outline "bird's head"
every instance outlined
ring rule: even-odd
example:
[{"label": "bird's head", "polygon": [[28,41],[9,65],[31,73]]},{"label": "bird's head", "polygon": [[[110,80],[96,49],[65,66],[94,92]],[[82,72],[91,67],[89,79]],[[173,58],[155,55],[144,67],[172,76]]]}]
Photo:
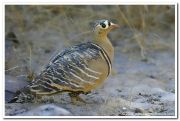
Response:
[{"label": "bird's head", "polygon": [[107,35],[110,31],[114,29],[119,28],[119,25],[112,22],[108,20],[98,20],[96,21],[95,21],[93,30],[94,30],[95,33],[99,35]]}]

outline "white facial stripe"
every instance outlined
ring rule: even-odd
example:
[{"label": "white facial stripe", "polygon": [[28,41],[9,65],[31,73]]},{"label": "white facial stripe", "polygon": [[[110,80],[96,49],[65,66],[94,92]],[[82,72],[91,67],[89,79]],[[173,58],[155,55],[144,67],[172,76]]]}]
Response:
[{"label": "white facial stripe", "polygon": [[110,27],[108,25],[108,21],[107,19],[104,23],[106,24],[106,27]]}]

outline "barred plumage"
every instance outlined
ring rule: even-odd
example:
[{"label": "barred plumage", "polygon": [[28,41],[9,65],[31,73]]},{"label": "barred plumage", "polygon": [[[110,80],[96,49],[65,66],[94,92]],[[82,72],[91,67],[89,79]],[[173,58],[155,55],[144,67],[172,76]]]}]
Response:
[{"label": "barred plumage", "polygon": [[[35,94],[39,94],[46,93],[50,95],[51,91],[55,93],[60,90],[69,91],[79,91],[84,90],[82,91],[87,92],[91,90],[90,88],[86,89],[87,87],[91,87],[92,89],[95,85],[96,87],[96,81],[101,78],[99,77],[102,75],[101,71],[102,67],[107,67],[104,69],[108,70],[106,73],[106,78],[109,74],[112,66],[109,58],[105,51],[99,46],[93,43],[89,42],[87,43],[83,43],[67,49],[55,56],[41,73],[33,82],[31,87],[31,91],[37,93]],[[93,67],[90,63],[96,64],[97,61],[99,63],[100,60],[102,64],[102,66],[97,68]]]},{"label": "barred plumage", "polygon": [[[68,48],[63,51],[58,53],[55,57],[54,56],[40,74],[34,80],[34,81],[22,90],[21,93],[16,96],[11,102],[24,102],[25,100],[34,98],[33,95],[37,96],[50,95],[61,92],[66,92],[73,93],[69,96],[74,96],[73,94],[77,97],[79,93],[87,93],[101,85],[111,72],[112,67],[113,49],[113,47],[111,50],[111,43],[105,43],[110,41],[107,38],[101,40],[106,42],[104,42],[104,45],[99,43],[90,42],[84,43]],[[107,26],[107,28],[105,29],[99,29],[102,31],[109,31]],[[105,23],[103,24],[107,24],[109,25],[109,21],[104,21]],[[98,40],[97,41],[102,41],[100,40]],[[97,28],[98,30],[98,25]]]}]

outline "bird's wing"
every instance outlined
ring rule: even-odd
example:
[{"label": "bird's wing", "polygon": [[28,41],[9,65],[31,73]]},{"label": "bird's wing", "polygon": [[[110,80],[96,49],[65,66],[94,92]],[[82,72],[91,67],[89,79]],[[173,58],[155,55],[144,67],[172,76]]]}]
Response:
[{"label": "bird's wing", "polygon": [[[93,85],[93,81],[98,79],[101,74],[102,73],[95,70],[91,69],[88,64],[92,61],[97,59],[102,58],[102,53],[105,54],[105,52],[98,46],[90,42],[86,43],[83,43],[64,50],[63,52],[59,53],[53,58],[51,59],[49,63],[46,67],[36,79],[32,82],[31,87],[32,92],[34,92],[38,94],[51,94],[62,91],[76,91],[83,90],[84,86],[85,85],[90,84],[88,85]],[[108,59],[107,64],[111,66],[111,63],[107,56],[104,58]]]}]

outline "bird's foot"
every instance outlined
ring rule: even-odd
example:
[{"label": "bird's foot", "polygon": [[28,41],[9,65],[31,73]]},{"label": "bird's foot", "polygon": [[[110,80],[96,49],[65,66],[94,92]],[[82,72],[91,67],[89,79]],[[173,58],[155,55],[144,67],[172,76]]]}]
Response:
[{"label": "bird's foot", "polygon": [[71,103],[76,105],[81,104],[86,104],[86,100],[85,102],[79,95],[79,93],[69,93],[69,95],[71,99]]}]

